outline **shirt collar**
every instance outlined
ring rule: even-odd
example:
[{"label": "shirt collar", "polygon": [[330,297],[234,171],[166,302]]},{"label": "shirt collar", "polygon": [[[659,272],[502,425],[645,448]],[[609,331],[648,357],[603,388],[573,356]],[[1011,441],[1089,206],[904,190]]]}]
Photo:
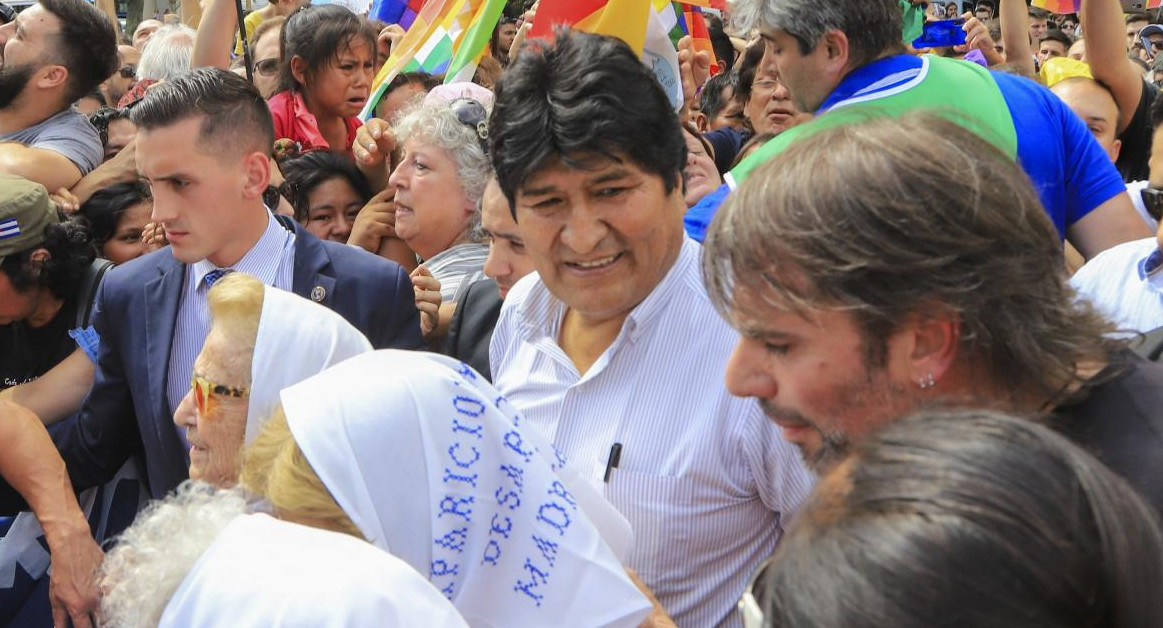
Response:
[{"label": "shirt collar", "polygon": [[[818,108],[817,115],[834,107],[839,103],[854,97],[861,91],[881,81],[887,77],[903,73],[911,78],[911,74],[920,69],[924,63],[922,59],[911,55],[896,55],[880,59],[856,69],[846,75],[840,83]],[[888,87],[895,82],[882,86]]]},{"label": "shirt collar", "polygon": [[[293,237],[293,233],[284,228],[268,210],[268,223],[261,237],[251,249],[236,263],[230,266],[232,270],[249,274],[261,280],[265,285],[273,285],[278,265],[271,265],[270,260],[281,258],[287,239]],[[201,286],[204,278],[210,272],[219,269],[214,264],[204,259],[192,265],[193,277],[196,286]]]}]

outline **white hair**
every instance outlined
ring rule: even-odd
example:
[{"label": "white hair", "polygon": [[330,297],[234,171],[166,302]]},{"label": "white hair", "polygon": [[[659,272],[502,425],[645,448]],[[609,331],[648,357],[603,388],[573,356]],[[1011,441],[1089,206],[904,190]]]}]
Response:
[{"label": "white hair", "polygon": [[198,560],[230,522],[249,511],[246,499],[240,489],[221,490],[204,483],[188,480],[163,500],[152,502],[119,538],[116,545],[108,554],[102,567],[101,578],[103,626],[119,628],[156,627],[171,597]]},{"label": "white hair", "polygon": [[137,67],[136,74],[138,80],[152,79],[160,81],[174,78],[180,74],[191,69],[191,58],[195,42],[196,30],[181,24],[163,26],[154,32],[144,47]]},{"label": "white hair", "polygon": [[[394,120],[393,129],[397,139],[401,144],[409,139],[414,139],[443,149],[451,156],[457,165],[458,177],[467,197],[475,206],[468,230],[469,239],[476,242],[482,241],[484,237],[480,221],[481,202],[485,188],[492,175],[491,163],[481,144],[478,132],[460,121],[447,102],[431,102],[423,101],[415,104],[401,111]],[[483,104],[487,113],[490,109],[491,104]]]}]

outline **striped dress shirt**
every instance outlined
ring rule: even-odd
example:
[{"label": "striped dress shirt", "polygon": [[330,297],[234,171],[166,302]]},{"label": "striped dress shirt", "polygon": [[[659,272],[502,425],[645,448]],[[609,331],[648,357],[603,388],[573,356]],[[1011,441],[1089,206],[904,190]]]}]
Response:
[{"label": "striped dress shirt", "polygon": [[[204,283],[205,276],[216,268],[211,262],[204,260],[185,266],[185,284],[179,305],[167,375],[167,398],[172,416],[189,389],[193,366],[210,328],[210,317],[206,300],[207,287]],[[230,269],[254,276],[264,283],[285,290],[291,290],[293,279],[295,234],[284,227],[270,214],[268,224],[259,241]],[[184,430],[180,430],[184,440]]]},{"label": "striped dress shirt", "polygon": [[[556,341],[566,308],[534,274],[517,283],[506,300],[489,349],[496,388],[571,461],[597,483],[634,528],[635,544],[627,565],[639,573],[680,627],[741,626],[735,606],[755,568],[771,553],[789,517],[809,492],[813,481],[797,450],[785,441],[754,400],[731,397],[723,383],[726,364],[739,335],[717,315],[705,291],[699,261],[701,246],[687,238],[676,262],[661,283],[628,316],[615,340],[585,374],[580,374]],[[602,483],[613,443],[621,443],[620,463]]]}]

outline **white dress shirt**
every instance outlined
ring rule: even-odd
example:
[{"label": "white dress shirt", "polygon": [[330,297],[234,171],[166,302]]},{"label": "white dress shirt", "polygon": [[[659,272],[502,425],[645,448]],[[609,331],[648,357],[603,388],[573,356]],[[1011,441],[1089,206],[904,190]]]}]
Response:
[{"label": "white dress shirt", "polygon": [[[752,572],[772,551],[788,519],[811,489],[812,479],[796,449],[785,441],[754,400],[731,397],[724,386],[725,367],[739,335],[717,315],[706,293],[699,263],[701,246],[687,238],[673,267],[658,286],[629,314],[615,340],[583,376],[556,342],[567,306],[552,295],[535,273],[521,280],[507,297],[489,349],[496,388],[583,473],[605,488],[605,495],[634,527],[635,544],[627,565],[637,571],[680,627],[741,626],[735,607]],[[619,464],[602,484],[613,443],[622,445]]]},{"label": "white dress shirt", "polygon": [[[208,273],[217,269],[210,261],[204,260],[185,266],[185,285],[179,306],[172,343],[167,375],[167,398],[171,414],[175,413],[178,405],[189,390],[193,365],[201,349],[210,328],[210,317],[206,300],[207,287],[203,280]],[[295,235],[276,220],[273,215],[268,215],[268,225],[257,243],[230,269],[252,275],[267,285],[290,291],[293,281]]]},{"label": "white dress shirt", "polygon": [[1123,331],[1148,332],[1163,326],[1163,257],[1156,238],[1152,237],[1120,244],[1102,252],[1085,265],[1071,278],[1070,283],[1082,296],[1090,301]]}]

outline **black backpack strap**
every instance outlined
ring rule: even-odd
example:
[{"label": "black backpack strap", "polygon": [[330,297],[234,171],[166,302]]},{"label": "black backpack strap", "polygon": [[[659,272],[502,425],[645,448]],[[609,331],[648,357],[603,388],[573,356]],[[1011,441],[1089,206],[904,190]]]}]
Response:
[{"label": "black backpack strap", "polygon": [[100,258],[95,258],[86,271],[78,292],[76,327],[82,329],[89,326],[96,293],[104,274],[114,265],[111,261]]},{"label": "black backpack strap", "polygon": [[1132,347],[1135,352],[1144,358],[1150,361],[1159,361],[1161,355],[1163,355],[1163,326],[1145,333],[1138,339],[1132,342]]}]

